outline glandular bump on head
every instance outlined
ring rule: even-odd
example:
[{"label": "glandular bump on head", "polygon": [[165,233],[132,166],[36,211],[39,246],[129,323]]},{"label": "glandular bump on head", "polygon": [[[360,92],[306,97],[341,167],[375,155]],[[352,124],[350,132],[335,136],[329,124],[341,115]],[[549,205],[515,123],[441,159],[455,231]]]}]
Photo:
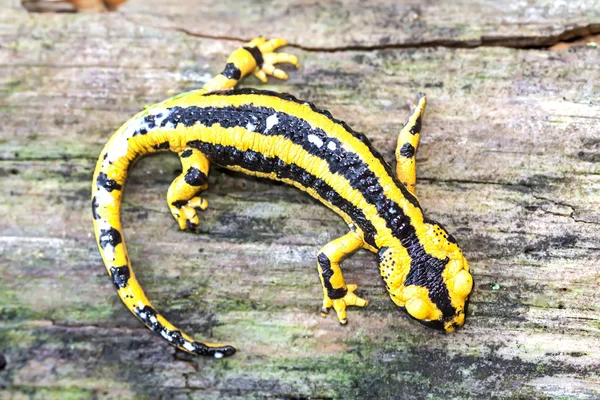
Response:
[{"label": "glandular bump on head", "polygon": [[456,295],[463,298],[467,297],[470,293],[472,289],[473,282],[472,277],[468,271],[462,270],[457,274],[454,278],[453,290]]},{"label": "glandular bump on head", "polygon": [[415,318],[421,320],[429,318],[431,314],[431,310],[428,304],[420,298],[412,299],[407,301],[405,307],[408,313],[410,314]]}]

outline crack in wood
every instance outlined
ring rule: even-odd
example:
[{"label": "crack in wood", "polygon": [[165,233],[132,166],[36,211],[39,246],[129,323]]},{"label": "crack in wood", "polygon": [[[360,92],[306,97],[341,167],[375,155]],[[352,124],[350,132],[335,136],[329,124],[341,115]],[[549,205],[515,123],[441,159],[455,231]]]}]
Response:
[{"label": "crack in wood", "polygon": [[[373,45],[349,45],[333,47],[316,47],[303,45],[295,43],[288,43],[289,47],[297,48],[309,52],[324,52],[328,53],[343,52],[364,52],[382,50],[426,48],[437,47],[473,49],[483,47],[501,47],[526,50],[547,50],[558,44],[579,41],[600,34],[600,23],[590,23],[590,24],[566,29],[557,35],[539,36],[506,36],[502,37],[482,36],[477,40],[463,40],[439,39],[420,42],[404,43],[392,43]],[[244,38],[222,35],[213,35],[195,32],[182,27],[159,27],[157,28],[180,32],[192,37],[213,40],[223,40],[244,43],[249,42],[252,38]],[[139,22],[124,16],[129,22],[139,24]]]},{"label": "crack in wood", "polygon": [[570,210],[569,214],[562,213],[541,209],[542,213],[558,216],[567,217],[571,219],[575,222],[596,225],[600,225],[598,222],[581,219],[575,217],[575,213],[577,212],[576,207],[567,203],[562,202],[558,201],[531,193],[531,194],[535,199],[548,202],[555,205],[569,208]]}]

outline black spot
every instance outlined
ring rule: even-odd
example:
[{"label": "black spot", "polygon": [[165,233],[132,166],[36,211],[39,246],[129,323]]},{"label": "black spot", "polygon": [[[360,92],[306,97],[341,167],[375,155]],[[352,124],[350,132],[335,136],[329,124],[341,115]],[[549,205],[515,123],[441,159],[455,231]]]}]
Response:
[{"label": "black spot", "polygon": [[240,80],[241,76],[241,73],[240,69],[235,66],[235,64],[231,63],[227,63],[223,71],[222,70],[222,75],[229,79]]},{"label": "black spot", "polygon": [[134,312],[147,327],[156,332],[160,334],[163,329],[167,329],[163,325],[158,322],[156,310],[149,306],[145,306],[141,308],[137,307],[134,307]]},{"label": "black spot", "polygon": [[193,222],[189,220],[186,220],[186,229],[189,230],[194,230],[199,226],[198,224]]},{"label": "black spot", "polygon": [[180,156],[182,158],[186,158],[190,157],[193,153],[193,150],[191,149],[187,149],[183,151]]},{"label": "black spot", "polygon": [[185,182],[191,186],[200,186],[204,185],[207,181],[207,176],[202,172],[198,169],[194,167],[190,167],[186,173],[184,177]]},{"label": "black spot", "polygon": [[1,352],[0,355],[0,371],[4,370],[6,368],[7,362],[5,357]]},{"label": "black spot", "polygon": [[97,198],[94,196],[92,199],[92,209],[93,219],[97,220],[100,219],[100,216],[98,211],[99,205]]},{"label": "black spot", "polygon": [[152,147],[156,150],[168,150],[170,147],[170,145],[168,141],[166,141],[157,145],[153,145]]},{"label": "black spot", "polygon": [[422,125],[422,119],[420,115],[415,122],[415,124],[411,127],[410,132],[410,133],[414,135],[420,133]]},{"label": "black spot", "polygon": [[170,204],[177,208],[180,208],[188,203],[189,200],[178,200],[173,202]]},{"label": "black spot", "polygon": [[109,179],[105,173],[101,171],[98,175],[97,180],[97,184],[98,188],[103,188],[109,192],[111,192],[114,190],[121,190],[122,186],[112,179]]},{"label": "black spot", "polygon": [[400,155],[404,156],[402,157],[410,158],[414,156],[415,152],[415,148],[409,143],[405,143],[401,148],[400,151]]},{"label": "black spot", "polygon": [[112,280],[118,290],[120,288],[124,288],[128,285],[128,281],[130,278],[130,268],[127,266],[121,266],[119,267],[111,267],[110,269]]},{"label": "black spot", "polygon": [[152,129],[156,127],[156,118],[160,118],[162,117],[162,113],[157,114],[159,115],[149,115],[145,116],[143,121],[144,125],[145,126],[141,128],[133,133],[132,137],[134,137],[138,135],[144,135],[148,133],[148,129]]},{"label": "black spot", "polygon": [[185,340],[182,335],[180,331],[176,330],[174,331],[170,331],[170,338],[171,338],[170,342],[175,346],[182,346],[185,342]]},{"label": "black spot", "polygon": [[[161,118],[157,116],[159,115],[147,115],[144,119],[144,121],[147,125],[149,129],[152,129],[156,127],[156,118]],[[160,114],[161,116],[163,115],[161,114]]]},{"label": "black spot", "polygon": [[242,47],[251,54],[255,61],[258,68],[260,68],[263,66],[264,62],[263,56],[260,50],[256,47]]},{"label": "black spot", "polygon": [[235,348],[231,346],[211,347],[199,342],[192,342],[194,349],[194,353],[198,355],[209,356],[214,357],[216,353],[220,353],[223,356],[230,356],[237,352]]},{"label": "black spot", "polygon": [[122,238],[120,232],[116,229],[111,227],[108,229],[102,229],[100,232],[100,236],[99,240],[100,246],[104,249],[108,245],[115,247],[122,242]]},{"label": "black spot", "polygon": [[323,282],[328,294],[330,299],[336,299],[343,298],[347,293],[347,288],[340,288],[334,289],[330,281],[331,277],[333,276],[334,272],[331,268],[331,263],[327,256],[323,253],[319,253],[317,257],[318,262],[322,270]]}]

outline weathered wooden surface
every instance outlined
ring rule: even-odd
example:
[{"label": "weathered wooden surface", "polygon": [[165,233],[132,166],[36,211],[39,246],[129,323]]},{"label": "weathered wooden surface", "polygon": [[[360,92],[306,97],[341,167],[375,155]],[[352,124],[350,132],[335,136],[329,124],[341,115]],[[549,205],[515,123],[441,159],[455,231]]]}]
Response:
[{"label": "weathered wooden surface", "polygon": [[[314,258],[321,245],[345,232],[342,220],[295,189],[214,169],[207,194],[210,204],[198,234],[180,232],[165,206],[166,190],[179,169],[176,157],[166,154],[144,159],[135,166],[126,190],[124,225],[134,268],[155,305],[179,326],[200,338],[235,343],[241,351],[232,358],[217,360],[190,357],[171,348],[140,325],[121,304],[103,269],[91,232],[89,189],[95,159],[110,134],[142,106],[199,86],[220,69],[237,42],[198,37],[176,30],[192,23],[198,33],[246,38],[256,33],[281,34],[304,46],[378,45],[385,35],[428,42],[427,35],[455,40],[479,22],[488,36],[544,36],[599,22],[597,2],[573,2],[559,13],[549,1],[526,6],[531,11],[511,14],[509,7],[482,21],[481,11],[470,6],[455,16],[437,1],[419,8],[428,28],[419,33],[387,14],[384,1],[362,14],[355,5],[332,7],[317,2],[289,4],[275,13],[265,4],[244,9],[165,7],[156,2],[130,2],[118,13],[98,15],[29,15],[11,0],[0,11],[0,277],[0,351],[8,362],[0,374],[0,398],[249,398],[571,398],[592,399],[600,397],[600,96],[600,55],[596,46],[577,46],[558,52],[490,47],[468,49],[422,48],[327,52],[293,49],[303,63],[286,84],[273,80],[264,88],[288,92],[312,101],[367,134],[390,161],[397,133],[409,109],[405,102],[424,90],[430,101],[419,151],[419,198],[431,217],[444,223],[458,237],[471,264],[476,282],[466,326],[456,334],[446,335],[425,329],[394,309],[380,281],[373,255],[361,251],[343,264],[346,277],[371,302],[365,310],[350,309],[348,327],[317,315],[321,294]],[[171,23],[171,29],[151,21],[138,25],[150,12]],[[315,17],[315,7],[330,10]],[[244,86],[259,85],[252,77]]]},{"label": "weathered wooden surface", "polygon": [[162,0],[129,1],[119,9],[141,25],[183,30],[187,33],[207,37],[252,39],[258,31],[269,37],[284,34],[290,42],[311,49],[333,49],[361,47],[416,46],[440,44],[468,47],[480,44],[524,46],[547,45],[560,37],[569,38],[589,31],[600,32],[600,7],[597,0],[561,1],[501,2],[490,0],[431,1],[413,0],[398,2],[386,0],[360,0],[338,1],[302,0],[274,2],[262,1],[241,5],[234,1],[189,1],[183,6],[178,2],[166,2]]}]

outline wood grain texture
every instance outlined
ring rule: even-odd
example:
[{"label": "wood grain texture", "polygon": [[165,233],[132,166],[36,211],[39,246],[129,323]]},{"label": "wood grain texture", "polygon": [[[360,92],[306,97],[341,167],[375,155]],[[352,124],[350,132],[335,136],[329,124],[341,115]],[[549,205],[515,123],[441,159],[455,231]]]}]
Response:
[{"label": "wood grain texture", "polygon": [[[241,352],[226,360],[195,358],[174,350],[145,328],[122,306],[105,272],[93,238],[89,194],[94,163],[104,143],[116,128],[145,105],[200,86],[219,70],[238,42],[197,37],[151,22],[142,26],[136,21],[151,10],[178,25],[184,19],[207,32],[244,37],[280,33],[301,44],[346,46],[355,43],[378,44],[384,34],[407,38],[421,33],[409,25],[356,24],[355,37],[333,29],[342,23],[333,12],[309,22],[320,3],[289,3],[276,13],[260,2],[245,11],[205,7],[202,12],[151,2],[130,2],[118,13],[95,15],[30,15],[8,0],[0,11],[0,303],[0,352],[7,360],[0,374],[0,398],[335,398],[565,398],[594,399],[600,397],[600,99],[600,54],[594,46],[576,46],[557,52],[490,47],[463,49],[436,47],[329,52],[294,50],[303,65],[286,83],[272,80],[261,88],[290,93],[313,102],[367,134],[390,162],[397,134],[418,91],[426,91],[429,100],[418,157],[418,196],[429,216],[443,223],[459,240],[471,264],[476,283],[465,327],[455,334],[440,334],[412,322],[388,299],[371,253],[359,252],[342,265],[346,276],[370,302],[368,308],[349,310],[349,326],[318,316],[321,292],[314,260],[320,246],[346,232],[342,220],[298,190],[213,168],[206,194],[209,204],[198,234],[180,232],[166,207],[166,189],[181,169],[175,156],[167,154],[144,158],[133,169],[125,193],[124,226],[133,267],[154,305],[180,327],[199,338],[235,343]],[[536,36],[562,31],[573,23],[592,25],[599,7],[586,1],[569,3],[572,14],[555,12],[550,2],[529,2],[526,9],[542,10],[538,13],[500,11]],[[434,2],[419,6],[423,15],[447,15],[448,24],[460,19],[466,32],[480,23],[496,36],[509,29],[500,16],[481,21],[479,9],[464,8],[458,16]],[[380,1],[363,13],[350,3],[345,15],[376,21],[395,20]],[[462,36],[440,28],[422,31],[453,40]],[[260,86],[252,77],[243,86]]]},{"label": "wood grain texture", "polygon": [[187,1],[183,7],[180,2],[167,2],[160,0],[131,0],[121,6],[119,11],[141,25],[181,30],[193,35],[211,37],[252,39],[259,32],[267,37],[284,36],[291,42],[304,48],[320,50],[359,47],[384,47],[440,44],[469,47],[485,44],[498,45],[507,43],[520,47],[552,44],[559,37],[571,38],[590,30],[600,34],[600,7],[597,0],[504,2],[489,0],[428,1],[412,0],[397,2],[386,0],[352,0],[338,1],[300,0],[274,2],[260,1],[240,3],[235,1]]}]

